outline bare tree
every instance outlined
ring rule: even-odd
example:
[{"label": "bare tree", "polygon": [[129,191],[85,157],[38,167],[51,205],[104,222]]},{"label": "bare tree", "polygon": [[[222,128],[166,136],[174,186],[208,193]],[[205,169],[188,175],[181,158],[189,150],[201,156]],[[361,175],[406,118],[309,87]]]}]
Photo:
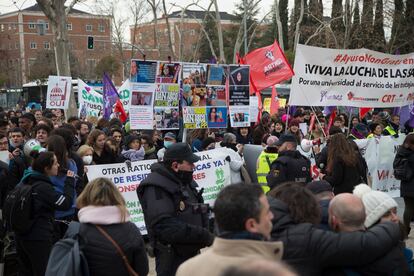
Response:
[{"label": "bare tree", "polygon": [[[52,31],[54,35],[54,47],[56,63],[57,75],[62,76],[71,76],[70,62],[69,57],[69,52],[68,35],[66,27],[67,22],[67,18],[71,10],[74,6],[79,0],[72,0],[66,8],[64,0],[36,0],[39,6],[49,20]],[[72,89],[69,104],[69,108],[66,113],[67,117],[74,116],[77,114],[77,109],[76,102],[73,90]]]},{"label": "bare tree", "polygon": [[[173,59],[175,60],[176,59],[176,55],[175,50],[173,46],[172,39],[172,35],[175,35],[171,31],[169,20],[168,12],[166,6],[165,0],[162,0],[162,1],[164,16],[166,24],[168,37],[168,43],[169,49]],[[174,30],[173,31],[174,33]]]},{"label": "bare tree", "polygon": [[278,37],[279,45],[283,52],[284,48],[283,33],[283,31],[282,26],[279,9],[279,0],[274,0],[274,10],[277,26],[278,33]]},{"label": "bare tree", "polygon": [[160,46],[158,41],[157,28],[157,21],[158,23],[157,16],[157,12],[159,8],[160,0],[146,0],[150,7],[153,15],[153,43],[154,41],[153,48],[158,50],[158,57],[160,57]]},{"label": "bare tree", "polygon": [[216,20],[218,34],[219,46],[219,50],[220,54],[219,61],[221,63],[226,63],[226,60],[224,52],[223,33],[221,23],[221,19],[220,12],[218,6],[217,0],[211,0],[213,3],[215,8]]},{"label": "bare tree", "polygon": [[297,22],[295,27],[294,40],[294,46],[293,50],[294,52],[296,51],[296,47],[299,42],[300,34],[300,27],[303,19],[304,13],[304,8],[305,10],[304,4],[304,0],[301,0],[300,13],[299,18]]}]

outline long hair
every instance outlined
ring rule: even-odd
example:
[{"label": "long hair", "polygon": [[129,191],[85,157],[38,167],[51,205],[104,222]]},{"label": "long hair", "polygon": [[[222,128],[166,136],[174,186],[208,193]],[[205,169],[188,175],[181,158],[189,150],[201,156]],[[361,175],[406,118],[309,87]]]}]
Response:
[{"label": "long hair", "polygon": [[86,144],[94,148],[96,143],[97,138],[101,135],[105,135],[105,134],[102,130],[96,129],[95,129],[91,131],[87,138],[87,140]]},{"label": "long hair", "polygon": [[355,151],[349,142],[346,138],[344,134],[341,133],[330,136],[329,143],[328,153],[327,166],[327,172],[332,172],[334,162],[338,159],[342,161],[346,166],[357,166],[358,162],[358,157]]},{"label": "long hair", "polygon": [[83,191],[77,199],[77,207],[80,209],[87,206],[116,206],[120,209],[121,213],[121,221],[125,223],[128,213],[124,199],[114,184],[110,179],[101,177],[102,178],[97,178],[87,184]]},{"label": "long hair", "polygon": [[404,140],[403,145],[404,148],[413,150],[414,148],[414,134],[412,133],[410,134],[408,134]]},{"label": "long hair", "polygon": [[47,147],[48,151],[54,152],[61,169],[68,169],[67,165],[68,163],[68,153],[65,145],[66,145],[65,141],[63,137],[58,135],[51,135],[47,140]]}]

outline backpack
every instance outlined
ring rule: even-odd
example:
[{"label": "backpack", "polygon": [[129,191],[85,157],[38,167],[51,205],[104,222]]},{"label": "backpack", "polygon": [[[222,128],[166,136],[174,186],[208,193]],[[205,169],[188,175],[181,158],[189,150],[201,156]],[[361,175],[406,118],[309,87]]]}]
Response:
[{"label": "backpack", "polygon": [[411,180],[413,176],[413,170],[410,166],[409,162],[407,158],[402,158],[397,155],[393,162],[394,176],[397,180],[405,181],[407,182]]},{"label": "backpack", "polygon": [[82,249],[82,239],[79,233],[81,225],[79,222],[71,222],[65,235],[64,239],[60,240],[56,242],[52,249],[48,262],[46,270],[45,276],[89,276],[89,270],[87,260],[85,255]]},{"label": "backpack", "polygon": [[42,183],[34,183],[30,185],[22,183],[15,187],[7,196],[4,203],[3,210],[3,218],[5,222],[8,229],[15,232],[19,234],[25,234],[29,232],[35,220],[32,214],[33,200],[33,194],[35,194],[34,187]]}]

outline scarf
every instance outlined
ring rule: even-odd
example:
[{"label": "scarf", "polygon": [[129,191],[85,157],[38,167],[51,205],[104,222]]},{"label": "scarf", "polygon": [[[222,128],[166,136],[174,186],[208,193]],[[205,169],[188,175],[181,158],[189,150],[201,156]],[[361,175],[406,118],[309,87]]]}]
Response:
[{"label": "scarf", "polygon": [[84,223],[89,223],[102,225],[117,224],[130,221],[130,217],[128,213],[127,214],[124,221],[122,221],[122,216],[121,211],[119,207],[114,205],[112,206],[87,206],[80,209],[78,214],[79,222]]}]

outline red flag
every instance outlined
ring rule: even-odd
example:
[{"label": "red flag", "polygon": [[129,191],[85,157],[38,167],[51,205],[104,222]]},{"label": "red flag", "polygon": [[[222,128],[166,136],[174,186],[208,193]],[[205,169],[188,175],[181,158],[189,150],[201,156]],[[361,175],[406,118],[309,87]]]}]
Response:
[{"label": "red flag", "polygon": [[359,115],[360,119],[363,119],[367,113],[372,109],[370,108],[360,108],[359,111]]},{"label": "red flag", "polygon": [[310,120],[309,131],[312,131],[315,125],[316,116],[317,115],[313,114]]},{"label": "red flag", "polygon": [[118,99],[114,107],[114,111],[115,113],[119,113],[119,118],[123,124],[127,119],[127,116],[122,103],[120,100],[121,99]]},{"label": "red flag", "polygon": [[271,103],[270,108],[270,113],[273,114],[277,113],[279,108],[279,105],[278,94],[276,90],[275,85],[272,85]]},{"label": "red flag", "polygon": [[275,41],[272,45],[257,49],[247,54],[245,57],[240,59],[240,63],[250,65],[250,84],[254,91],[260,91],[266,88],[291,78],[294,74],[292,69],[278,44],[275,39]]},{"label": "red flag", "polygon": [[331,113],[330,118],[328,124],[328,125],[327,129],[329,130],[333,124],[333,122],[336,116],[336,109]]}]

